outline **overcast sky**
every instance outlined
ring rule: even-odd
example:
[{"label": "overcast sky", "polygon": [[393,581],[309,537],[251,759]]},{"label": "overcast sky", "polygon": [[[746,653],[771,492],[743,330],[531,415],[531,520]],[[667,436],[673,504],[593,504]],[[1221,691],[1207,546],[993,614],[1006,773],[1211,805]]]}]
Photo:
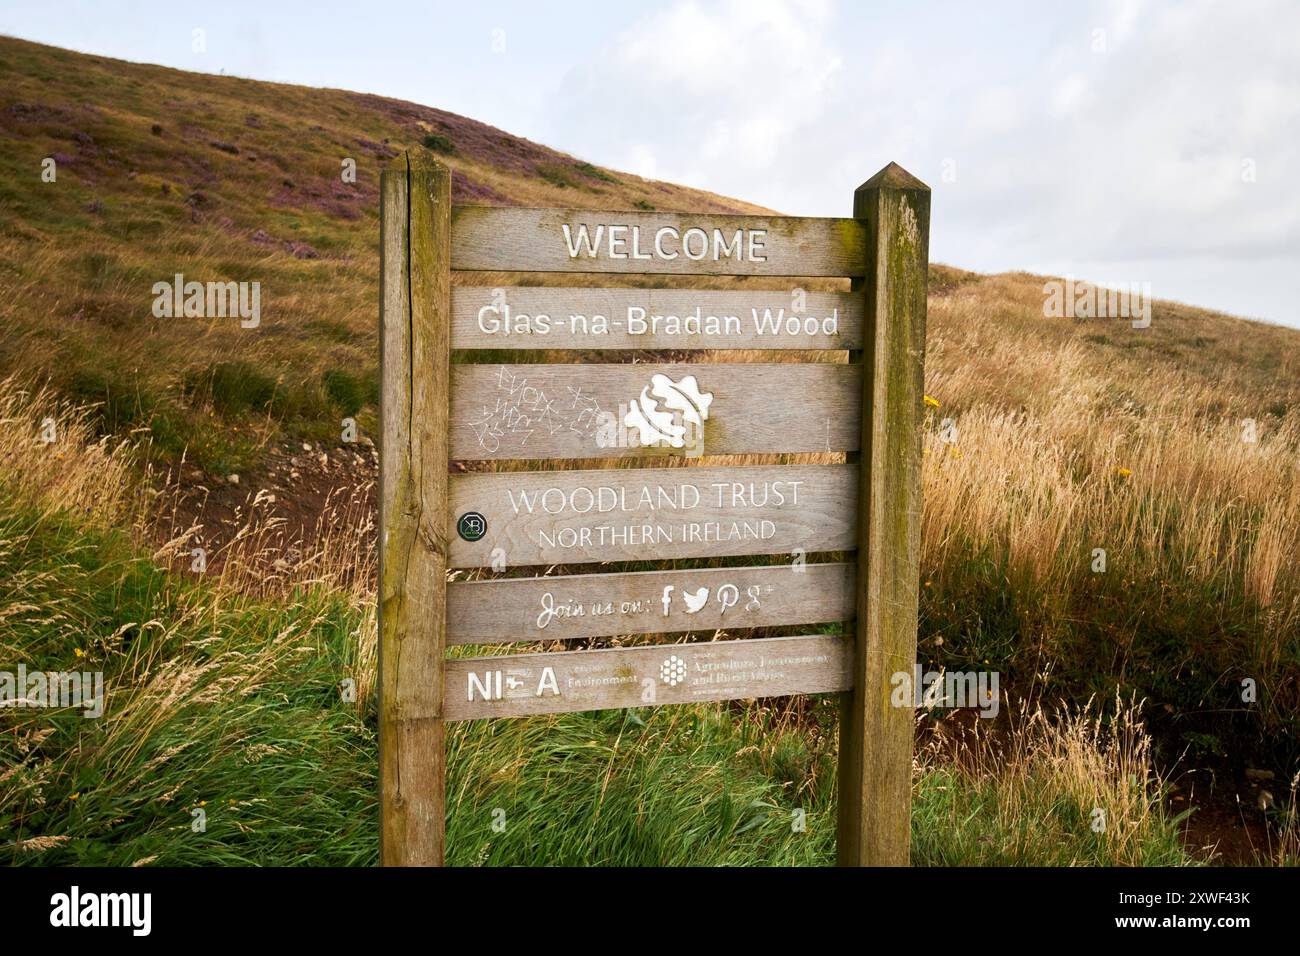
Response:
[{"label": "overcast sky", "polygon": [[[933,188],[932,260],[983,271],[1019,269],[1118,283],[1149,282],[1152,294],[1300,327],[1300,3],[1275,0],[1220,2],[894,2],[767,0],[559,3],[316,2],[130,3],[6,0],[0,6],[0,33],[137,61],[265,79],[388,94],[464,114],[605,166],[704,188],[798,215],[849,215],[853,188],[893,159]],[[206,52],[193,51],[193,30],[206,31]]]}]

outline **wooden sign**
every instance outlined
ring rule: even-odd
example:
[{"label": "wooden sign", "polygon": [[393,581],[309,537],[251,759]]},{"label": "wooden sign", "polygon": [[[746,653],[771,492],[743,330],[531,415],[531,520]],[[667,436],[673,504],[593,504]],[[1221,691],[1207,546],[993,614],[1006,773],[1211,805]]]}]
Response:
[{"label": "wooden sign", "polygon": [[[893,707],[891,675],[915,664],[920,446],[929,190],[892,163],[856,191],[852,219],[452,207],[446,168],[406,165],[384,174],[382,186],[382,417],[380,620],[381,849],[384,864],[442,864],[446,721],[806,694],[841,694],[838,851],[841,864],[906,864],[908,857],[912,718],[910,707]],[[786,288],[771,290],[632,288],[618,280],[648,275],[789,277]],[[473,275],[452,287],[452,273],[606,273],[608,288],[539,288]],[[496,647],[512,643],[550,645],[548,652],[447,657],[449,645]],[[838,456],[785,464],[753,464],[713,456],[811,454]],[[853,279],[852,292],[806,292],[801,276]],[[626,638],[631,646],[555,651],[556,642]],[[764,636],[767,627],[824,629],[841,623],[842,633]],[[499,352],[548,349],[547,362],[500,361]],[[684,361],[699,350],[736,350],[735,361]],[[628,349],[667,353],[629,364],[610,357]],[[785,352],[806,361],[752,361],[752,352]],[[454,568],[476,569],[474,580],[446,580]]]},{"label": "wooden sign", "polygon": [[452,293],[452,349],[737,349],[760,350],[856,349],[863,347],[862,295],[808,292],[796,287],[789,293],[665,289],[456,287]]},{"label": "wooden sign", "polygon": [[[458,475],[452,479],[448,525],[450,567],[489,567],[495,562],[516,566],[744,555],[846,550],[857,546],[855,512],[858,468],[847,465],[718,467],[519,472]],[[469,536],[457,529],[466,514],[480,515],[481,525]]]},{"label": "wooden sign", "polygon": [[773,566],[554,576],[454,582],[448,585],[448,644],[491,644],[521,641],[552,641],[640,633],[662,633],[838,622],[853,618],[854,563],[792,565],[787,563]]},{"label": "wooden sign", "polygon": [[861,367],[855,364],[774,364],[457,365],[452,368],[451,453],[454,459],[511,459],[693,457],[727,454],[857,451],[861,433]]},{"label": "wooden sign", "polygon": [[859,220],[631,212],[596,213],[586,210],[518,209],[463,205],[453,210],[450,268],[459,270],[496,271],[777,276],[863,276],[867,267],[867,228]]},{"label": "wooden sign", "polygon": [[851,687],[852,641],[838,636],[819,635],[794,637],[647,646],[589,651],[497,656],[449,660],[446,666],[446,719],[455,720],[749,698],[843,691]]}]

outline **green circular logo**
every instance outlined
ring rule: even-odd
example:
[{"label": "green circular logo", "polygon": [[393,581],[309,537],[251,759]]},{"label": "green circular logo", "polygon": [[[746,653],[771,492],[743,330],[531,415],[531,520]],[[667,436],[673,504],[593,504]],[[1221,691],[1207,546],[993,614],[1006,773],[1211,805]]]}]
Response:
[{"label": "green circular logo", "polygon": [[466,541],[475,542],[483,538],[486,533],[487,525],[486,519],[481,513],[470,511],[459,516],[457,528],[459,536]]}]

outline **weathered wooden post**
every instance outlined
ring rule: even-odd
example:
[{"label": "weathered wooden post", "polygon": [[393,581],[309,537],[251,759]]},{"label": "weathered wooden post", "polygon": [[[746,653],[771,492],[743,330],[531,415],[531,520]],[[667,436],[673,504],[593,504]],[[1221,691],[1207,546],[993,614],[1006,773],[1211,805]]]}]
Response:
[{"label": "weathered wooden post", "polygon": [[923,402],[930,189],[892,162],[855,191],[854,215],[867,229],[867,270],[860,289],[866,300],[857,590],[857,628],[852,691],[844,695],[839,747],[839,816],[837,844],[839,865],[905,865],[909,864],[913,707],[892,704],[892,674],[913,674],[918,616],[918,554],[921,508],[921,436],[919,424]]},{"label": "weathered wooden post", "polygon": [[444,852],[444,678],[448,515],[450,300],[450,170],[438,164],[422,164],[409,156],[404,164],[381,175],[381,306],[382,416],[379,676],[381,859],[382,865],[442,865]]}]

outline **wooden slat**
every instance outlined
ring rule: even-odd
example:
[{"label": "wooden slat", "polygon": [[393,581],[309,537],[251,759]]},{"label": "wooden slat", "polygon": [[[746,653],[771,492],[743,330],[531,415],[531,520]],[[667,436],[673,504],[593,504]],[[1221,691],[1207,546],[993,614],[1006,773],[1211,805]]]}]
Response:
[{"label": "wooden slat", "polygon": [[655,705],[846,691],[851,685],[852,643],[839,636],[815,635],[691,644],[670,644],[590,651],[472,658],[446,661],[446,712],[449,720],[518,716]]},{"label": "wooden slat", "polygon": [[[455,365],[452,372],[451,453],[453,459],[647,458],[754,453],[836,452],[857,450],[861,436],[861,365],[799,363],[791,364]],[[655,414],[666,415],[673,424],[660,428],[653,422]],[[690,378],[700,397],[691,394]]]},{"label": "wooden slat", "polygon": [[792,563],[778,566],[539,577],[452,583],[448,588],[448,644],[479,644],[585,638],[589,637],[820,623],[850,620],[854,615],[854,565],[843,563],[805,565]]},{"label": "wooden slat", "polygon": [[606,289],[465,286],[452,289],[452,349],[857,349],[863,347],[862,296],[848,293],[691,290],[685,289]]},{"label": "wooden slat", "polygon": [[652,212],[599,212],[584,210],[457,206],[453,211],[452,267],[457,270],[722,275],[808,276],[862,276],[865,270],[866,229],[857,220],[761,216],[680,214]]},{"label": "wooden slat", "polygon": [[[451,563],[458,568],[491,566],[495,549],[508,566],[761,554],[846,550],[856,546],[857,465],[782,465],[770,466],[587,470],[454,475],[451,484]],[[458,517],[476,511],[486,518],[486,532],[477,542],[465,541],[456,531]]]}]

